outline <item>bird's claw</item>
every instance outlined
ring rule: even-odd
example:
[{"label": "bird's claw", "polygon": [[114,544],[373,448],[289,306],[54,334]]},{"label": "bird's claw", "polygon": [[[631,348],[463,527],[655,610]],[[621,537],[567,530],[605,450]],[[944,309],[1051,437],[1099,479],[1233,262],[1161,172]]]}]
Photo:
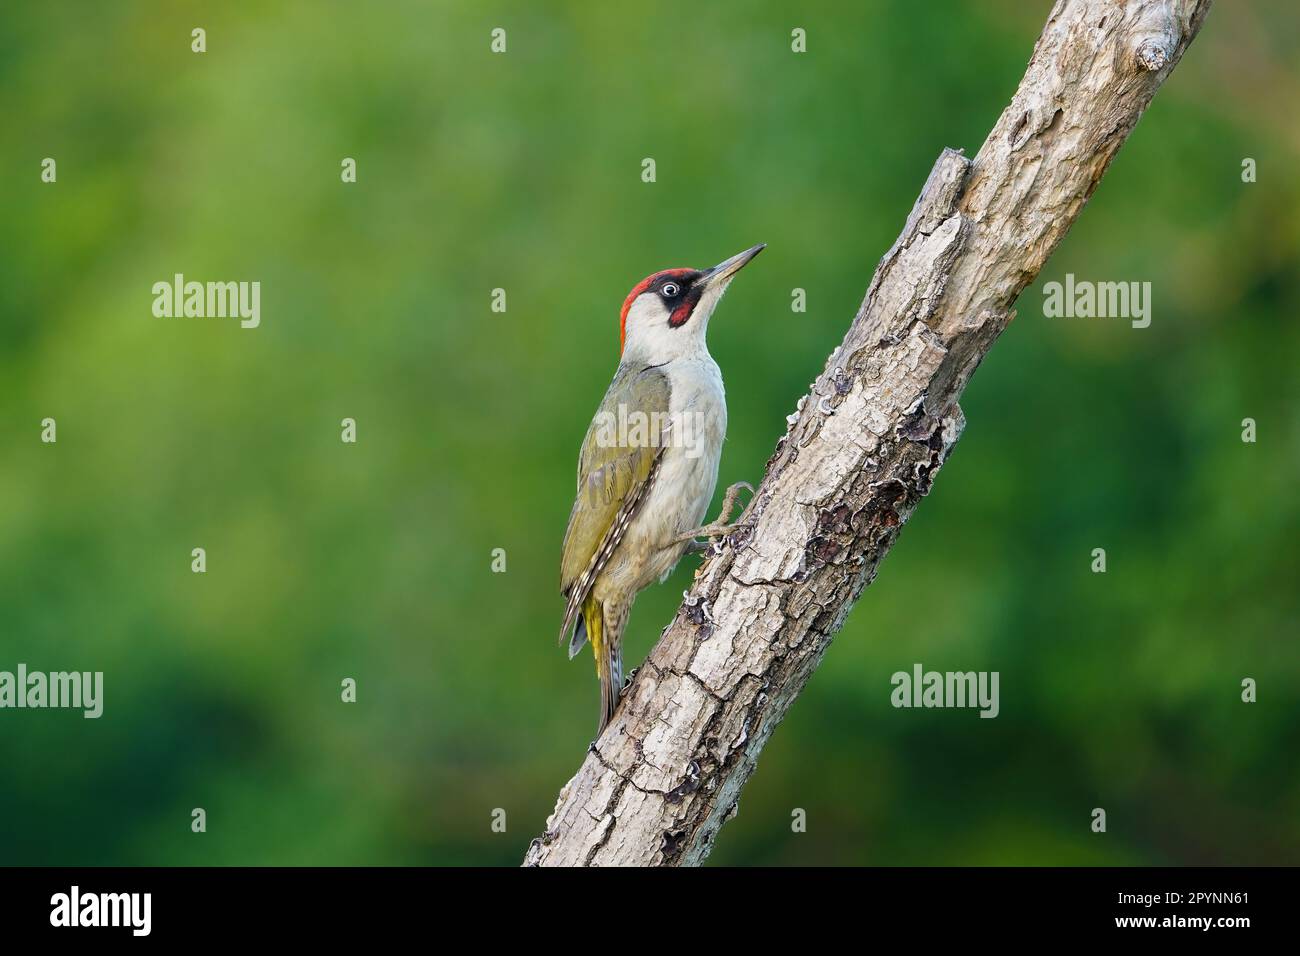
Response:
[{"label": "bird's claw", "polygon": [[[676,540],[676,544],[685,541],[689,542],[686,550],[690,553],[698,553],[708,550],[712,539],[723,539],[737,529],[749,526],[740,522],[730,523],[729,520],[735,508],[737,498],[741,489],[748,490],[752,496],[755,492],[753,486],[746,482],[738,482],[728,487],[717,519],[709,524],[682,534]],[[722,541],[718,541],[713,547],[717,554]],[[705,541],[697,541],[703,537]]]},{"label": "bird's claw", "polygon": [[703,553],[712,549],[715,553],[720,553],[720,549],[727,536],[733,532],[743,527],[749,527],[748,523],[721,524],[715,523],[695,529],[677,540],[688,540],[687,553]]}]

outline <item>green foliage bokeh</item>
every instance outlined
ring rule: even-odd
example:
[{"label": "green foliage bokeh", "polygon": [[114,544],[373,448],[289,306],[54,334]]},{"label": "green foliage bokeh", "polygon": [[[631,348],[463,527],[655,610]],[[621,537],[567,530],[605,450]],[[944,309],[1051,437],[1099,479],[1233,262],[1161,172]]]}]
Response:
[{"label": "green foliage bokeh", "polygon": [[[556,647],[558,562],[578,444],[617,361],[617,308],[634,281],[661,267],[708,265],[761,240],[770,247],[734,284],[709,330],[727,385],[731,424],[719,484],[758,479],[795,401],[822,367],[943,146],[975,151],[1014,91],[1050,3],[658,3],[341,3],[166,4],[141,2],[4,5],[0,22],[0,668],[103,670],[106,713],[0,710],[0,864],[516,864],[583,755],[596,719],[597,689],[588,655],[570,664]],[[712,858],[715,863],[1300,863],[1297,428],[1297,11],[1279,0],[1216,10],[966,392],[967,433],[763,758]],[[889,676],[912,665],[1001,672],[1001,716],[891,708]],[[1065,276],[1153,283],[1153,324],[1043,318],[1041,284]],[[151,316],[153,282],[185,277],[262,282],[262,325]],[[636,604],[626,655],[635,666],[674,612],[694,561]],[[1241,678],[1259,681],[1259,703],[1240,703]],[[1108,810],[1108,834],[1089,832],[1092,807]],[[489,53],[489,31],[508,30],[508,53]],[[39,443],[44,417],[58,419],[58,444]],[[358,680],[358,703],[339,702],[341,678]],[[339,442],[342,418],[357,419],[359,443]],[[207,548],[208,573],[190,573],[190,550]],[[207,809],[208,833],[190,833],[191,808]],[[358,182],[340,183],[342,157],[357,159]],[[808,53],[790,52],[791,28],[807,30]],[[58,160],[58,183],[39,182],[45,156]],[[207,54],[189,51],[193,27],[207,29]],[[1107,549],[1108,573],[1089,572],[1094,547]],[[508,572],[490,573],[491,549],[506,549]],[[1258,183],[1241,182],[1242,158],[1258,161]],[[808,312],[789,310],[794,287],[807,289]],[[1239,440],[1244,417],[1258,421],[1257,443]],[[640,181],[642,158],[657,160],[657,183]],[[807,833],[791,833],[792,809],[807,810]],[[507,313],[488,309],[496,287],[507,289]],[[496,807],[507,810],[506,834],[489,827]]]}]

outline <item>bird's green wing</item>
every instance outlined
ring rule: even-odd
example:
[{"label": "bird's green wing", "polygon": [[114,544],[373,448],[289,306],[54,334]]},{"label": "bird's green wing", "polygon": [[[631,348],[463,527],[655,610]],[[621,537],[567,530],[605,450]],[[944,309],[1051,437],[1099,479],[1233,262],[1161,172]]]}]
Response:
[{"label": "bird's green wing", "polygon": [[669,432],[670,383],[666,375],[656,368],[619,368],[585,437],[579,459],[576,496],[564,540],[561,571],[561,590],[568,600],[561,640],[566,636],[597,575],[611,556],[650,486]]}]

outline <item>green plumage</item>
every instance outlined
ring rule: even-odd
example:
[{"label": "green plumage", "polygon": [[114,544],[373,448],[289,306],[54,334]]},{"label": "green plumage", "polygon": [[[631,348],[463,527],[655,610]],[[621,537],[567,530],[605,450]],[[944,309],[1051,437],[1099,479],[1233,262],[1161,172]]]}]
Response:
[{"label": "green plumage", "polygon": [[602,605],[591,592],[651,485],[666,437],[671,390],[668,378],[654,368],[620,366],[585,436],[579,458],[576,495],[564,540],[561,567],[561,589],[568,602],[559,640],[570,638],[570,656],[577,654],[584,640],[590,639],[602,690],[602,727],[617,701],[621,680],[620,621],[605,621]]},{"label": "green plumage", "polygon": [[[661,431],[669,410],[670,386],[667,377],[655,369],[628,369],[620,366],[583,441],[578,463],[577,492],[564,540],[561,573],[562,592],[566,595],[588,566],[609,533],[621,509],[646,482],[661,446]],[[619,421],[627,421],[628,427],[620,435]],[[637,424],[644,419],[646,426],[638,435]]]}]

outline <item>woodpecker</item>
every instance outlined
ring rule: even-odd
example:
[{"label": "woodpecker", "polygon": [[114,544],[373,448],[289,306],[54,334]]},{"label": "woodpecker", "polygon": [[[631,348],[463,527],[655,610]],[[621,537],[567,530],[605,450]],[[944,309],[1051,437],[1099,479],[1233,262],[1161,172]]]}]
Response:
[{"label": "woodpecker", "polygon": [[727,416],[721,371],[706,348],[706,329],[712,313],[736,273],[766,247],[761,243],[706,270],[679,268],[655,272],[635,285],[624,301],[620,315],[620,363],[584,439],[579,456],[576,493],[563,544],[560,588],[567,602],[559,641],[568,639],[570,660],[590,641],[601,690],[598,732],[602,732],[613,716],[622,690],[622,636],[636,594],[655,581],[666,579],[688,548],[698,548],[697,537],[713,538],[732,530],[727,523],[739,490],[751,487],[743,483],[728,488],[718,520],[700,527],[715,490]]}]

